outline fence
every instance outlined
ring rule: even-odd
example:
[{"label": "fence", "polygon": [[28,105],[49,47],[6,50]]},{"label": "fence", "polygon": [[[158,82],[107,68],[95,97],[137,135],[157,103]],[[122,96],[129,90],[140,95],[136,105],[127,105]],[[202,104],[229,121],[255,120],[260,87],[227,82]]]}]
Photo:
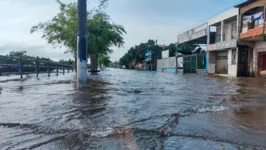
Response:
[{"label": "fence", "polygon": [[157,60],[157,71],[162,72],[176,72],[176,57],[171,57],[169,58],[161,59]]},{"label": "fence", "polygon": [[184,55],[183,58],[184,61],[183,68],[184,73],[196,73],[196,70],[199,69],[206,69],[206,53],[202,53],[202,54]]},{"label": "fence", "polygon": [[207,65],[206,58],[206,53],[202,53],[200,54],[184,55],[180,57],[173,57],[162,59],[157,60],[157,71],[160,72],[177,72],[180,70],[185,73],[196,73],[197,69],[206,69],[206,63]]},{"label": "fence", "polygon": [[[73,67],[70,63],[66,64],[62,64],[57,62],[47,61],[39,60],[38,56],[37,59],[30,59],[13,57],[5,56],[0,55],[0,61],[1,59],[0,66],[0,75],[3,75],[3,73],[12,74],[19,74],[21,78],[23,78],[23,74],[34,73],[36,73],[37,78],[40,72],[47,72],[48,74],[48,76],[49,78],[52,70],[56,69],[56,75],[60,74],[59,73],[59,69],[62,70],[63,75],[65,74],[65,70],[67,70],[69,73],[71,69],[73,73]],[[4,62],[9,62],[7,63]]]}]

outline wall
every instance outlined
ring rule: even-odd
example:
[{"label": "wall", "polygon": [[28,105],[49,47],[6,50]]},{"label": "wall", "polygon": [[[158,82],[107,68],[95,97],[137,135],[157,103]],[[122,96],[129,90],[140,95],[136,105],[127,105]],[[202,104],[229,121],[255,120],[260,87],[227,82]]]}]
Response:
[{"label": "wall", "polygon": [[238,56],[237,58],[238,54],[238,49],[236,49],[236,64],[232,64],[232,50],[231,48],[228,52],[228,74],[231,76],[237,76],[237,68]]},{"label": "wall", "polygon": [[168,58],[157,60],[157,69],[155,69],[159,72],[163,72],[161,71],[168,72],[172,72],[170,73],[176,72],[176,57],[171,57],[169,58]]},{"label": "wall", "polygon": [[238,15],[239,9],[237,8],[232,8],[218,15],[213,17],[208,20],[208,25],[212,25],[214,24],[222,21],[232,17]]},{"label": "wall", "polygon": [[264,41],[257,41],[259,42],[255,42],[255,47],[253,51],[253,69],[256,76],[257,76],[258,66],[258,52],[266,52],[266,42]]},{"label": "wall", "polygon": [[263,32],[263,27],[258,27],[256,28],[247,30],[249,31],[245,33],[240,33],[240,38],[243,39],[250,37],[254,37],[262,34]]},{"label": "wall", "polygon": [[[237,67],[238,57],[236,57],[236,64],[232,64],[232,49],[231,49],[229,50],[228,51],[228,75],[233,76],[237,76]],[[216,62],[217,53],[215,52],[210,51],[208,55],[209,55],[209,62],[208,69],[208,73],[213,74],[215,74],[216,70]],[[236,56],[238,56],[238,48],[236,51]]]},{"label": "wall", "polygon": [[164,65],[163,60],[164,59],[159,59],[161,60],[157,60],[157,68],[162,69],[163,67],[163,63]]},{"label": "wall", "polygon": [[209,62],[208,65],[208,73],[213,74],[215,73],[216,61],[216,56],[217,58],[216,54],[217,56],[216,52],[214,52],[210,51],[208,54],[209,59],[208,62]]},{"label": "wall", "polygon": [[237,20],[224,24],[224,26],[228,26],[227,35],[227,40],[232,40],[232,33],[233,27],[233,23],[236,23]]},{"label": "wall", "polygon": [[227,33],[227,39],[230,40],[232,39],[232,23],[234,22],[229,23],[227,24],[228,28]]},{"label": "wall", "polygon": [[168,68],[168,58],[164,58],[166,59],[163,59],[163,68],[166,69]]},{"label": "wall", "polygon": [[258,0],[245,6],[240,9],[240,12],[241,14],[252,8],[259,6],[264,6],[264,3],[266,3],[266,0]]},{"label": "wall", "polygon": [[168,64],[167,68],[176,68],[176,57],[172,57],[168,58]]}]

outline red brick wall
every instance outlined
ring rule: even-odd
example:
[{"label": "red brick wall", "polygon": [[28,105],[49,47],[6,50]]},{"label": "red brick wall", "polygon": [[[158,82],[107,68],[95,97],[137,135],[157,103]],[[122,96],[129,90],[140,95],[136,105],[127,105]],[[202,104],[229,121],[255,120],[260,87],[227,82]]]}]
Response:
[{"label": "red brick wall", "polygon": [[263,32],[263,27],[258,27],[256,28],[247,30],[249,31],[245,33],[241,33],[240,36],[241,39],[251,37],[257,36],[262,34]]}]

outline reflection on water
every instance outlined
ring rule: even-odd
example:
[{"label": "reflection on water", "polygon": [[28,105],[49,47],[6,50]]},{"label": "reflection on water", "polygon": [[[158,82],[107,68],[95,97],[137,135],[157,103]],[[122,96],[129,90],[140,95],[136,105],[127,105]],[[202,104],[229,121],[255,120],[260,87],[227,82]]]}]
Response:
[{"label": "reflection on water", "polygon": [[144,149],[243,149],[266,148],[265,140],[266,122],[265,116],[266,112],[266,81],[262,79],[244,78],[208,77],[189,74],[184,76],[175,74],[148,72],[143,72],[115,69],[107,69],[98,76],[89,76],[88,87],[76,91],[75,73],[57,76],[53,75],[49,78],[44,74],[37,79],[33,76],[28,76],[22,81],[15,76],[5,77],[0,77],[0,149],[135,149],[139,150]]},{"label": "reflection on water", "polygon": [[233,111],[233,118],[232,118],[235,123],[240,126],[246,128],[244,129],[248,131],[251,130],[260,131],[264,131],[265,134],[266,132],[266,107],[262,107],[258,106],[256,107],[249,107],[237,108],[234,110]]}]

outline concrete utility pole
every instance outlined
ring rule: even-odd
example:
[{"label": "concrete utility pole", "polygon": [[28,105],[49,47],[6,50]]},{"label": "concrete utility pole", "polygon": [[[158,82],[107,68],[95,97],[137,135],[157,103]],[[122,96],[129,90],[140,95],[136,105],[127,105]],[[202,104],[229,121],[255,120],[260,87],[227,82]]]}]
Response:
[{"label": "concrete utility pole", "polygon": [[83,87],[87,85],[87,5],[86,0],[78,0],[78,25],[77,50],[77,83],[78,87]]}]

